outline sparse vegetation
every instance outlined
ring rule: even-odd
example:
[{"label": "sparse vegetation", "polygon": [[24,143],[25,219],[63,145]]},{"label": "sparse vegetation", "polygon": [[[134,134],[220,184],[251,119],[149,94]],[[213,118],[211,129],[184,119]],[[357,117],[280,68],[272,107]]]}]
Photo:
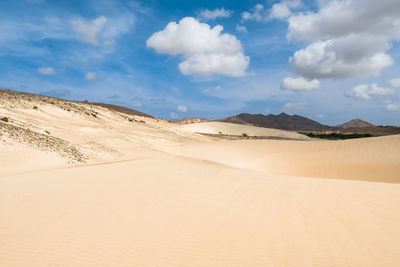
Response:
[{"label": "sparse vegetation", "polygon": [[128,119],[129,122],[133,122],[133,119],[131,118]]},{"label": "sparse vegetation", "polygon": [[34,111],[35,110],[39,108],[37,106],[33,106]]},{"label": "sparse vegetation", "polygon": [[47,130],[45,130],[45,133],[49,135],[50,135],[50,132]]},{"label": "sparse vegetation", "polygon": [[332,140],[340,140],[351,139],[360,138],[373,137],[373,135],[366,133],[368,134],[347,134],[332,132],[334,133],[323,133],[303,132],[299,132],[299,133],[307,136],[313,138],[325,139]]},{"label": "sparse vegetation", "polygon": [[8,122],[9,121],[7,117],[4,117],[0,118],[1,121]]},{"label": "sparse vegetation", "polygon": [[242,137],[244,138],[248,138],[249,137],[247,133],[242,133]]}]

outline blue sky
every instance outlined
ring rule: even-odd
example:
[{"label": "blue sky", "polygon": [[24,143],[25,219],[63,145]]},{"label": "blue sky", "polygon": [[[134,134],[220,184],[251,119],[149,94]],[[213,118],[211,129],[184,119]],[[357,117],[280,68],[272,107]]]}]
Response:
[{"label": "blue sky", "polygon": [[189,117],[221,118],[243,112],[267,114],[284,112],[306,116],[328,124],[338,124],[356,117],[375,123],[400,125],[400,31],[400,2],[391,0],[377,1],[367,0],[328,1],[324,0],[308,1],[293,0],[279,1],[124,1],[100,0],[86,1],[16,0],[12,1],[2,0],[0,6],[0,87],[77,100],[99,101],[127,106],[166,119]]}]

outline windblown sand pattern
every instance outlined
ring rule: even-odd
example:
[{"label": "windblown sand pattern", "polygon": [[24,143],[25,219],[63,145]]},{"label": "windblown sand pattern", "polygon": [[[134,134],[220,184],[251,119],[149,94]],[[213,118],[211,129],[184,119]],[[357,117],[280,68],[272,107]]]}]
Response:
[{"label": "windblown sand pattern", "polygon": [[[0,95],[0,116],[9,118],[8,122],[0,121],[0,266],[400,266],[400,135],[344,141],[316,141],[291,132],[235,126],[225,123],[178,125],[160,119],[131,115],[99,106],[7,91]],[[298,140],[226,140],[197,133],[222,130],[227,134],[234,135],[244,133],[294,139]],[[67,156],[75,153],[86,161],[74,161]]]}]

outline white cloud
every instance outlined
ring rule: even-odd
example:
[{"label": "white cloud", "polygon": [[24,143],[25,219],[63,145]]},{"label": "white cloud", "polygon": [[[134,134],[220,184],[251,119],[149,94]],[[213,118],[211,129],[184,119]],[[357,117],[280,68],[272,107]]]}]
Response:
[{"label": "white cloud", "polygon": [[179,105],[178,107],[177,105],[177,111],[183,113],[187,112],[188,110],[188,108],[187,107],[183,105]]},{"label": "white cloud", "polygon": [[213,91],[217,92],[223,89],[222,88],[219,84],[218,86],[217,86],[213,89],[211,89],[207,88],[202,91],[203,93],[208,94],[212,93]]},{"label": "white cloud", "polygon": [[290,60],[290,64],[297,73],[308,78],[334,78],[351,77],[361,75],[379,75],[383,68],[393,65],[393,59],[386,53],[391,47],[391,41],[400,39],[400,16],[400,1],[390,0],[351,0],[343,1],[335,0],[329,1],[319,0],[319,10],[315,12],[300,13],[289,17],[289,26],[287,36],[289,40],[299,40],[313,42],[306,47],[296,52]]},{"label": "white cloud", "polygon": [[242,25],[236,25],[236,30],[239,32],[243,33],[247,33],[248,32],[246,27]]},{"label": "white cloud", "polygon": [[287,102],[289,103],[285,103],[283,106],[284,109],[308,109],[309,107],[307,103],[303,102]]},{"label": "white cloud", "polygon": [[290,1],[285,1],[273,5],[270,11],[269,17],[271,18],[280,19],[284,19],[290,16],[291,14],[291,9],[294,9],[300,7],[302,4],[303,3],[299,0],[294,0]]},{"label": "white cloud", "polygon": [[267,17],[266,11],[263,5],[261,4],[256,4],[252,9],[252,11],[250,12],[243,12],[241,15],[243,21],[251,20],[260,21],[265,21]]},{"label": "white cloud", "polygon": [[391,80],[388,82],[391,87],[396,88],[400,88],[400,76],[399,78],[395,78]]},{"label": "white cloud", "polygon": [[44,75],[52,75],[56,74],[56,71],[51,67],[42,67],[37,69],[37,73]]},{"label": "white cloud", "polygon": [[350,91],[346,93],[346,96],[351,97],[362,99],[366,99],[365,100],[369,99],[373,96],[378,96],[391,95],[395,94],[395,90],[391,88],[380,87],[376,84],[375,83],[370,85],[365,84],[359,85],[355,87]]},{"label": "white cloud", "polygon": [[233,13],[234,12],[230,10],[226,10],[223,8],[219,8],[212,10],[206,9],[199,12],[198,17],[201,20],[214,20],[218,18],[226,18],[230,17]]},{"label": "white cloud", "polygon": [[292,9],[298,8],[302,6],[302,0],[289,0],[287,1],[283,1],[279,3],[272,5],[271,9],[266,9],[262,4],[258,4],[254,6],[250,12],[243,12],[241,15],[242,21],[253,20],[260,22],[265,22],[272,19],[284,19],[289,17],[292,13]]},{"label": "white cloud", "polygon": [[71,27],[79,36],[82,41],[96,45],[99,44],[99,35],[102,30],[107,22],[107,18],[105,16],[101,16],[89,22],[86,21],[81,19],[70,20],[69,22],[71,26]]},{"label": "white cloud", "polygon": [[320,88],[320,81],[316,79],[312,80],[307,80],[302,77],[297,78],[287,77],[285,78],[284,78],[281,84],[281,89],[284,89],[298,91],[307,91],[316,90]]},{"label": "white cloud", "polygon": [[[363,49],[367,45],[368,39],[350,41],[356,36],[350,36],[331,40],[315,42],[303,49],[296,51],[294,55],[289,60],[289,64],[296,73],[308,78],[341,78],[362,75],[379,75],[382,69],[393,64],[393,61],[390,56],[384,53],[376,53],[372,55]],[[352,42],[359,44],[357,46],[352,45]]]},{"label": "white cloud", "polygon": [[234,77],[245,76],[250,59],[244,55],[241,43],[235,36],[228,34],[221,34],[223,27],[219,25],[212,28],[207,23],[201,23],[193,17],[187,17],[182,19],[179,23],[174,22],[170,22],[164,30],[154,33],[147,41],[147,47],[155,49],[157,53],[172,55],[181,55],[183,60],[179,65],[181,72],[186,75],[193,74],[209,75],[214,73]]},{"label": "white cloud", "polygon": [[379,36],[391,36],[399,34],[397,29],[399,21],[400,2],[395,0],[383,0],[379,1],[373,0],[349,0],[345,1],[334,0],[330,1],[319,1],[319,8],[318,12],[313,12],[301,13],[289,18],[289,28],[288,39],[313,40],[318,40],[324,38],[335,38],[357,33],[367,33]]},{"label": "white cloud", "polygon": [[213,74],[217,74],[234,77],[240,77],[246,75],[245,70],[248,66],[249,62],[249,58],[245,56],[242,52],[234,54],[214,53],[205,53],[195,54],[179,64],[179,68],[183,74],[187,75],[194,74],[200,74],[206,76]]},{"label": "white cloud", "polygon": [[389,104],[386,105],[386,110],[391,111],[400,111],[400,104],[387,103]]},{"label": "white cloud", "polygon": [[95,80],[97,78],[97,74],[94,72],[88,72],[87,74],[86,72],[85,79],[86,80]]}]

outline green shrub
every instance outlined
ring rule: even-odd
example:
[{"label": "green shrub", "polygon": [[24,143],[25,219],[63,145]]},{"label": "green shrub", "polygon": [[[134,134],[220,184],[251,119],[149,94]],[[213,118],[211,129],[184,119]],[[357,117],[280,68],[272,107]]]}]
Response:
[{"label": "green shrub", "polygon": [[7,117],[4,117],[0,118],[1,121],[8,122],[9,121]]},{"label": "green shrub", "polygon": [[33,106],[33,109],[38,109],[38,107],[37,106]]},{"label": "green shrub", "polygon": [[242,137],[244,138],[248,138],[248,134],[246,133],[242,133]]},{"label": "green shrub", "polygon": [[298,132],[311,138],[315,138],[333,140],[342,140],[360,138],[373,137],[373,135],[368,133],[366,134],[347,134],[332,132],[334,133],[321,133],[303,132]]}]

